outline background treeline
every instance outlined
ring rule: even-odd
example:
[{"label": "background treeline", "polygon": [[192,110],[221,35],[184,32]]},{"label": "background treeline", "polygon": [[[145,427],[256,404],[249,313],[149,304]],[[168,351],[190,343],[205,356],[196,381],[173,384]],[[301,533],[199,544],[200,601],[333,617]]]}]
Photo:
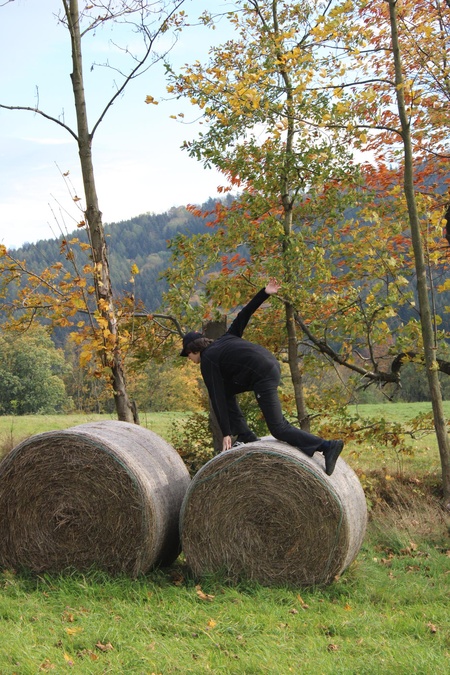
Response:
[{"label": "background treeline", "polygon": [[[27,414],[77,410],[87,412],[113,412],[113,405],[101,382],[90,376],[79,366],[77,348],[67,339],[69,330],[59,328],[54,329],[50,337],[42,326],[36,326],[21,336],[5,333],[0,335],[0,414]],[[106,225],[113,289],[119,295],[133,293],[136,299],[150,312],[160,309],[166,283],[162,275],[170,263],[169,241],[180,233],[191,238],[208,230],[208,219],[193,214],[180,205],[160,214],[145,213],[128,220]],[[152,411],[177,410],[199,411],[204,407],[203,394],[196,371],[184,367],[175,356],[163,362],[149,361],[142,370],[131,375],[128,384],[140,410]],[[87,234],[83,228],[59,237],[25,245],[13,252],[17,259],[26,261],[27,267],[37,272],[60,260],[62,239],[76,238],[86,242]],[[428,388],[424,372],[413,363],[403,368],[401,388],[395,398],[402,401],[429,401]],[[355,403],[371,403],[386,400],[381,390],[372,387],[355,393]],[[306,384],[317,387],[326,375],[322,373],[315,375],[310,373],[306,374]],[[450,377],[441,375],[444,397],[450,399]],[[213,210],[215,202],[211,199],[201,207],[202,212]],[[327,384],[338,377],[331,368],[326,376]],[[284,393],[289,396],[289,377],[284,379]],[[88,253],[74,247],[75,255],[88,257]],[[133,265],[137,265],[140,273],[132,276],[130,271]],[[343,371],[339,376],[344,379],[349,376]],[[438,302],[444,302],[445,298],[437,297]],[[229,203],[233,200],[229,196],[225,202]],[[414,280],[410,279],[411,286],[415,287]]]},{"label": "background treeline", "polygon": [[[119,295],[134,293],[137,302],[142,302],[147,311],[151,312],[159,309],[166,282],[160,276],[169,263],[168,240],[181,233],[189,235],[199,234],[206,230],[208,220],[192,214],[182,205],[161,214],[145,213],[128,220],[107,224],[105,228],[109,255],[111,278],[114,292]],[[42,240],[34,244],[27,243],[14,251],[14,256],[19,260],[25,260],[28,269],[38,272],[60,260],[61,241],[76,238],[87,243],[87,231],[82,228],[52,239]],[[134,281],[130,282],[131,275],[130,271],[133,264],[139,268],[139,274],[134,277]],[[215,203],[212,199],[201,206],[202,211],[211,210]],[[84,255],[77,249],[74,254],[78,256]]]},{"label": "background treeline", "polygon": [[[88,374],[80,365],[77,347],[68,338],[71,329],[54,327],[50,334],[43,323],[32,326],[20,335],[0,330],[0,415],[17,414],[45,414],[78,410],[85,412],[114,412],[113,404],[103,382]],[[159,214],[145,213],[128,220],[105,225],[108,247],[112,285],[116,296],[133,294],[137,303],[151,313],[160,308],[166,284],[162,274],[170,262],[169,240],[179,234],[193,236],[206,231],[208,219],[192,214],[183,205]],[[170,361],[166,363],[151,361],[138,373],[131,373],[128,384],[140,410],[165,411],[175,410],[198,411],[202,408],[201,393],[197,385],[197,373],[182,368]],[[38,274],[58,262],[67,250],[61,243],[75,239],[87,243],[87,230],[81,228],[55,238],[26,244],[10,252],[16,259],[25,262],[26,268]],[[89,252],[76,245],[68,248],[77,259],[78,268],[88,261]],[[205,211],[213,209],[215,202],[211,199],[200,207]],[[132,266],[138,266],[139,274],[131,275]],[[11,284],[8,292],[12,295],[17,292]]]}]

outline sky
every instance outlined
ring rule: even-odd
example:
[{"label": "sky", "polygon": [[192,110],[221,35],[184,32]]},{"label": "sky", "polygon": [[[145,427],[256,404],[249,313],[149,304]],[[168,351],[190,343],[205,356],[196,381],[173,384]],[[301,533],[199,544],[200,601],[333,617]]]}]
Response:
[{"label": "sky", "polygon": [[[201,129],[197,112],[187,101],[170,99],[162,64],[156,64],[134,82],[111,108],[94,136],[93,155],[99,200],[104,223],[118,222],[145,213],[161,213],[175,206],[201,203],[217,195],[217,187],[226,184],[224,177],[191,158],[180,147],[184,141],[195,138]],[[75,202],[73,196],[83,196],[77,146],[72,136],[58,125],[30,111],[13,111],[0,109],[0,244],[13,248],[73,231],[82,217],[83,201]],[[59,0],[0,0],[0,104],[36,107],[54,117],[59,118],[76,130],[71,81],[71,53],[68,32],[55,18],[62,4]],[[89,123],[91,128],[114,91],[114,70],[92,65],[108,61],[112,64],[118,53],[111,43],[123,38],[131,49],[136,36],[113,33],[111,25],[85,37],[83,59]],[[198,26],[184,30],[169,57],[175,68],[197,60],[204,61],[210,44],[221,42],[230,36],[228,25],[223,21],[218,30],[212,31]],[[212,4],[207,0],[186,0],[183,7],[193,20]],[[214,10],[224,11],[234,4],[224,0],[214,0]],[[159,101],[158,105],[144,103],[148,94]],[[185,121],[170,119],[182,112]]]}]

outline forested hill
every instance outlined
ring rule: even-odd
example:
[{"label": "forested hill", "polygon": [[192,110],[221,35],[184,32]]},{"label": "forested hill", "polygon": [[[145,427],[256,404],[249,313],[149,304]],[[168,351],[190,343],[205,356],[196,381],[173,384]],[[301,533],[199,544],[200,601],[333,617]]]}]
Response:
[{"label": "forested hill", "polygon": [[[169,211],[159,214],[145,213],[128,220],[104,225],[109,253],[111,275],[113,288],[116,293],[131,292],[130,271],[133,264],[138,266],[139,274],[135,276],[134,291],[136,299],[142,301],[149,312],[158,309],[165,283],[158,277],[168,264],[170,256],[166,242],[180,232],[192,235],[206,231],[206,221],[189,213],[185,207],[173,207]],[[25,245],[14,251],[14,257],[20,260],[26,260],[27,266],[34,271],[39,271],[61,259],[60,248],[62,237]],[[72,232],[65,237],[69,239],[76,237],[87,242],[87,235],[83,228]],[[201,210],[210,210],[214,208],[215,201],[211,199],[201,206]]]}]

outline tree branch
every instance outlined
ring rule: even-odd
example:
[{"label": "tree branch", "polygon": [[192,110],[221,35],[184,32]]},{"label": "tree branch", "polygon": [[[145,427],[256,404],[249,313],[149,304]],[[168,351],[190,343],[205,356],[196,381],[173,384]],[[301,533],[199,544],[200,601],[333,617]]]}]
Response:
[{"label": "tree branch", "polygon": [[133,316],[141,318],[147,318],[151,320],[160,319],[173,322],[176,328],[176,330],[171,329],[156,321],[156,323],[167,330],[173,334],[177,334],[183,338],[184,332],[178,320],[172,315],[156,314],[144,313],[140,312],[138,313],[134,313]]},{"label": "tree branch", "polygon": [[47,114],[41,110],[35,107],[25,106],[9,106],[4,104],[0,104],[0,108],[10,110],[20,110],[33,112],[57,124],[63,128],[70,133],[78,143],[78,137],[76,133],[67,125],[59,120],[59,119]]}]

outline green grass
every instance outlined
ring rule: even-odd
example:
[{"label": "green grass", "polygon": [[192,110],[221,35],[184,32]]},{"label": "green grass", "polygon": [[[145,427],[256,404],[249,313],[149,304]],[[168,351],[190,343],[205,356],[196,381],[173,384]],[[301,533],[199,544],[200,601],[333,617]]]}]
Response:
[{"label": "green grass", "polygon": [[[49,431],[65,429],[73,426],[106,419],[117,419],[116,415],[96,414],[81,414],[59,415],[53,415],[0,416],[0,455],[2,448],[11,448],[30,436]],[[169,441],[171,426],[174,420],[186,417],[186,413],[166,412],[159,413],[140,413],[140,424],[153,431]]]},{"label": "green grass", "polygon": [[[34,576],[6,570],[0,573],[0,675],[38,675],[44,672],[55,673],[163,675],[181,674],[268,675],[385,675],[429,675],[450,673],[450,517],[443,512],[434,493],[428,489],[429,466],[439,465],[433,437],[416,450],[424,456],[411,455],[405,458],[412,481],[395,479],[384,481],[389,500],[374,501],[367,536],[358,557],[342,577],[326,588],[266,588],[248,582],[233,586],[220,576],[199,580],[192,579],[181,556],[171,568],[152,572],[135,580],[120,576],[114,578],[99,571]],[[0,418],[0,439],[16,438],[98,419],[98,416],[27,418]],[[363,449],[358,456],[349,447],[346,458],[358,471],[373,463],[379,468],[383,462],[375,449]],[[142,416],[141,423],[165,437],[175,414]],[[416,412],[410,405],[407,410],[395,406],[388,409],[393,419]],[[388,414],[387,406],[366,406],[370,415]]]},{"label": "green grass", "polygon": [[[395,403],[385,402],[387,403],[369,404],[349,406],[351,411],[356,412],[364,416],[373,417],[384,417],[390,421],[407,422],[413,417],[421,413],[427,413],[432,411],[431,402]],[[444,401],[444,410],[447,416],[450,416],[450,401]]]},{"label": "green grass", "polygon": [[[373,470],[381,468],[391,474],[401,473],[410,474],[428,474],[432,476],[441,476],[441,467],[439,453],[435,434],[433,430],[433,424],[431,416],[427,432],[413,433],[403,435],[409,451],[403,452],[385,448],[375,444],[369,444],[361,446],[351,442],[347,443],[343,455],[344,459],[356,470]],[[431,402],[420,403],[394,403],[361,405],[348,407],[352,414],[357,414],[365,418],[379,420],[383,418],[388,422],[403,424],[407,432],[410,430],[409,424],[412,419],[419,415],[431,414]],[[450,421],[450,401],[445,401],[443,410]]]},{"label": "green grass", "polygon": [[342,578],[325,589],[266,588],[250,584],[231,587],[219,579],[204,579],[201,588],[212,600],[202,600],[197,593],[196,582],[185,574],[180,561],[168,572],[155,572],[134,581],[126,578],[112,578],[98,572],[32,578],[5,572],[0,576],[0,673],[30,675],[41,672],[192,674],[212,673],[284,675],[288,673],[321,674],[448,673],[450,668],[449,558],[443,549],[424,545],[414,551],[393,554],[369,542],[365,544],[357,560]]}]

